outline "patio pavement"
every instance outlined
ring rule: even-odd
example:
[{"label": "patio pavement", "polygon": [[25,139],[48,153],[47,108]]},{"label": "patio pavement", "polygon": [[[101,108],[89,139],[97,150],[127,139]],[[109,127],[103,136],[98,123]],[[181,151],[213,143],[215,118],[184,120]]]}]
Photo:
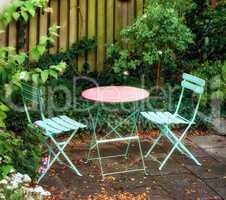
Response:
[{"label": "patio pavement", "polygon": [[[107,177],[103,182],[101,179],[98,162],[97,161],[87,164],[83,163],[88,150],[87,141],[67,150],[84,177],[75,176],[70,169],[64,167],[56,164],[49,174],[41,184],[52,191],[52,194],[57,196],[57,200],[85,200],[89,195],[93,195],[100,192],[104,188],[110,194],[114,194],[121,191],[136,193],[141,193],[145,192],[150,196],[150,200],[170,200],[174,199],[179,200],[219,200],[226,199],[226,137],[214,135],[208,135],[206,136],[193,136],[188,138],[186,142],[189,147],[203,165],[202,167],[197,166],[190,160],[176,152],[169,161],[162,171],[158,171],[159,164],[150,158],[145,160],[149,176],[144,176],[143,172],[139,172],[123,174]],[[140,164],[136,144],[133,144],[130,151],[129,159],[115,158],[108,159],[105,165],[106,171],[113,170],[122,169],[126,166],[136,166]],[[115,154],[121,151],[126,147],[122,144],[117,144],[113,145],[106,145],[101,148],[104,155]],[[161,146],[157,147],[153,155],[159,159],[162,159],[169,148],[169,144],[164,142]],[[148,139],[142,140],[142,147],[145,153],[150,145]]]}]

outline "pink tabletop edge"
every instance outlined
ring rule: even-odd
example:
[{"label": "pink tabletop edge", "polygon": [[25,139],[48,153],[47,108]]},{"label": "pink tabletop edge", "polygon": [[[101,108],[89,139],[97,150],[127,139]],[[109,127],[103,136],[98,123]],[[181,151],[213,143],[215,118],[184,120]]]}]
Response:
[{"label": "pink tabletop edge", "polygon": [[147,90],[140,88],[128,86],[99,86],[101,87],[96,87],[84,90],[81,95],[82,95],[82,97],[88,100],[97,102],[106,103],[123,103],[139,101],[143,100],[149,97],[149,93]]}]

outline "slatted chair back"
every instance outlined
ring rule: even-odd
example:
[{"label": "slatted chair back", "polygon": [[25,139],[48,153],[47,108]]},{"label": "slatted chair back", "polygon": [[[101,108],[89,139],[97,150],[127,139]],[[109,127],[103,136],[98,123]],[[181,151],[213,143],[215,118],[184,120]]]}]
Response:
[{"label": "slatted chair back", "polygon": [[34,106],[35,105],[36,109],[37,107],[40,114],[42,120],[46,119],[45,118],[44,113],[44,102],[43,98],[42,91],[40,88],[36,87],[33,86],[23,82],[20,83],[20,84],[22,99],[23,99],[23,103],[24,107],[28,122],[31,123],[32,123],[31,115],[30,114],[29,109],[30,105]]},{"label": "slatted chair back", "polygon": [[[204,91],[205,84],[205,80],[202,79],[198,77],[185,73],[183,75],[183,80],[181,83],[182,89],[181,93],[177,106],[175,113],[175,114],[180,116],[178,113],[181,108],[181,103],[184,96],[184,92],[185,90],[189,90],[198,95],[198,100],[194,110],[192,118],[189,120],[187,120],[191,122],[189,123],[193,123],[196,117],[199,107],[201,98]],[[184,118],[183,116],[180,117]]]}]

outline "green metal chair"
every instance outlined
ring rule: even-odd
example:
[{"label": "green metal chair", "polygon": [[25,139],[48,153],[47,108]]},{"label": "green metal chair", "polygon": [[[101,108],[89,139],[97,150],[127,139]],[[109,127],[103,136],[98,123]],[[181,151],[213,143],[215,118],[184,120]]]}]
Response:
[{"label": "green metal chair", "polygon": [[[51,118],[47,119],[44,115],[44,102],[42,92],[40,88],[34,87],[25,83],[20,83],[21,92],[23,100],[24,107],[28,122],[32,127],[36,127],[41,129],[49,142],[45,141],[48,148],[48,163],[44,173],[42,173],[38,180],[39,183],[43,177],[44,177],[53,164],[57,161],[61,164],[65,165],[72,169],[78,176],[82,176],[81,174],[66,154],[64,150],[69,143],[75,135],[79,128],[85,128],[85,125],[74,120],[64,115]],[[29,113],[29,105],[35,105],[38,109],[40,113],[41,120],[36,121],[32,123],[31,116]],[[71,134],[68,134],[68,137],[62,141],[57,140],[57,136],[71,132]],[[61,154],[63,158],[64,156],[65,161],[63,161],[59,158]]]},{"label": "green metal chair", "polygon": [[[188,149],[183,143],[183,140],[186,136],[189,129],[195,122],[194,123],[199,108],[201,97],[204,91],[205,82],[204,80],[189,74],[184,73],[183,76],[183,80],[181,84],[182,88],[181,94],[179,100],[176,110],[174,114],[172,114],[169,112],[141,112],[141,115],[150,121],[158,126],[160,130],[160,134],[148,151],[145,156],[145,158],[147,158],[159,142],[162,137],[164,137],[169,140],[170,144],[171,142],[173,146],[172,148],[166,157],[163,161],[163,162],[158,161],[160,164],[159,170],[161,170],[164,166],[170,157],[176,149],[183,154],[194,161],[197,165],[201,166],[201,164],[196,158]],[[194,110],[193,115],[191,119],[187,119],[178,113],[181,109],[181,104],[184,94],[185,89],[186,90],[190,90],[196,94],[198,95],[198,100]],[[170,126],[174,124],[182,124],[187,125],[182,134],[178,137],[170,128]]]}]

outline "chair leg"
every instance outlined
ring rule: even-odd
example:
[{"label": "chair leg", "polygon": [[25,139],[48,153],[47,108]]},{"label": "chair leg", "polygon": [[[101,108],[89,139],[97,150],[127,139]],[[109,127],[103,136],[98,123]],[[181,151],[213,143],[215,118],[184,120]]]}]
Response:
[{"label": "chair leg", "polygon": [[148,151],[144,157],[147,158],[153,150],[158,143],[162,136],[161,132],[159,136],[160,137],[158,137]]},{"label": "chair leg", "polygon": [[74,171],[78,176],[82,176],[81,174],[71,161],[68,157],[64,151],[64,149],[71,140],[75,134],[77,130],[76,131],[75,130],[67,140],[63,146],[62,149],[60,146],[52,136],[51,137],[51,138],[53,142],[56,146],[58,149],[60,154],[58,155],[62,154],[66,160],[72,168]]},{"label": "chair leg", "polygon": [[175,144],[171,150],[162,163],[159,168],[159,170],[163,170],[162,169],[172,154],[176,148],[177,144]]},{"label": "chair leg", "polygon": [[[52,154],[55,158],[56,154],[53,150],[51,146],[48,145],[49,151],[49,155],[50,155]],[[58,156],[57,160],[59,164],[63,164],[63,162]],[[50,157],[50,156],[49,156],[49,157]]]},{"label": "chair leg", "polygon": [[[162,169],[170,157],[174,151],[178,146],[179,145],[183,145],[179,142],[181,141],[179,139],[178,141],[173,147],[169,153],[164,160],[159,168],[159,170],[163,170]],[[191,159],[194,160],[197,165],[201,166],[201,164],[192,154],[188,149],[184,146],[186,150],[187,151],[185,152],[189,154]]]},{"label": "chair leg", "polygon": [[92,151],[92,147],[95,143],[94,140],[95,142],[95,138],[94,134],[93,134],[90,144],[89,151],[87,157],[86,163],[88,163],[90,159],[90,155]]},{"label": "chair leg", "polygon": [[[137,131],[137,116],[135,116],[137,115],[133,116],[134,124],[133,128],[131,130],[131,134],[132,132],[131,136],[135,135],[135,131]],[[125,153],[125,157],[127,160],[128,154],[128,152],[131,144],[131,140],[129,140],[127,146]]]},{"label": "chair leg", "polygon": [[102,180],[104,180],[104,174],[102,164],[100,152],[99,148],[99,144],[97,143],[96,145],[97,149],[98,159],[100,166],[101,173],[102,177]]},{"label": "chair leg", "polygon": [[129,141],[126,148],[125,155],[124,153],[126,160],[128,157],[128,152],[131,144],[131,140],[129,140]]},{"label": "chair leg", "polygon": [[201,166],[202,165],[197,159],[187,148],[184,144],[180,143],[179,145],[181,149],[183,149],[184,152],[185,150],[185,155],[194,161],[197,165]]},{"label": "chair leg", "polygon": [[146,175],[148,175],[146,171],[146,168],[143,155],[141,144],[140,139],[138,139],[138,142],[140,153],[141,158],[143,167],[145,174]]},{"label": "chair leg", "polygon": [[68,157],[64,151],[64,149],[71,140],[75,134],[77,130],[75,130],[63,145],[62,147],[58,144],[56,140],[51,136],[50,137],[51,140],[56,146],[59,151],[55,154],[55,157],[50,161],[52,162],[48,163],[48,166],[44,174],[43,174],[39,177],[38,182],[39,183],[49,170],[54,163],[58,158],[60,155],[61,154],[62,154],[71,167],[77,175],[82,176],[81,174],[71,161]]},{"label": "chair leg", "polygon": [[181,140],[177,138],[177,137],[172,131],[168,131],[168,132],[174,139],[176,141],[171,144],[176,145],[176,148],[185,155],[189,158],[193,160],[197,165],[201,166],[201,164],[195,157],[188,149],[181,141]]}]

